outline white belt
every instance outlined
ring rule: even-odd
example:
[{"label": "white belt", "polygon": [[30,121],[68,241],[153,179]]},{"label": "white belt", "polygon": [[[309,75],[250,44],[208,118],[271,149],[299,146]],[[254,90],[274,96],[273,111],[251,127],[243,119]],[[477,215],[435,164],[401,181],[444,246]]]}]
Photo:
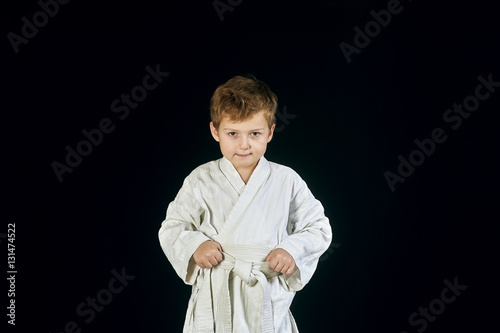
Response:
[{"label": "white belt", "polygon": [[[219,263],[214,269],[220,268],[225,270],[225,276],[223,280],[219,282],[220,289],[218,298],[214,300],[217,304],[217,318],[214,318],[212,299],[212,290],[215,289],[211,280],[212,269],[204,269],[204,278],[200,288],[196,303],[198,317],[196,319],[197,332],[210,333],[232,333],[232,320],[231,305],[229,289],[229,279],[231,272],[237,276],[251,287],[255,287],[255,291],[260,293],[260,299],[262,300],[261,323],[263,333],[274,333],[273,315],[271,301],[271,291],[267,279],[281,274],[268,267],[268,262],[263,261],[270,251],[268,248],[264,248],[252,246],[232,245],[223,245],[224,260]],[[245,258],[245,260],[235,258],[236,255],[239,258]],[[255,260],[251,260],[252,256]]]}]

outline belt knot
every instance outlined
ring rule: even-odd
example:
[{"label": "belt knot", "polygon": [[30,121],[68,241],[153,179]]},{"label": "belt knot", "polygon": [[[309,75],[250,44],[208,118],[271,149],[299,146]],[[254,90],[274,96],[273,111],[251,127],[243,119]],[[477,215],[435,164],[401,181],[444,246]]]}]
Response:
[{"label": "belt knot", "polygon": [[235,259],[234,267],[232,272],[239,276],[241,280],[248,284],[250,284],[252,275],[253,263],[251,262],[246,261],[238,259]]}]

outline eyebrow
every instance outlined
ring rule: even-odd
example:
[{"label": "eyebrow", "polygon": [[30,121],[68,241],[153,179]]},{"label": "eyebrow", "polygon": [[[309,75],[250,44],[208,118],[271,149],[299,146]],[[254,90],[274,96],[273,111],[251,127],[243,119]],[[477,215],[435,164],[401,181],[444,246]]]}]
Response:
[{"label": "eyebrow", "polygon": [[[253,129],[248,132],[253,132],[263,130],[265,130],[265,128],[260,128],[256,129]],[[229,128],[225,128],[222,130],[226,130],[233,131],[237,132],[239,130]]]}]

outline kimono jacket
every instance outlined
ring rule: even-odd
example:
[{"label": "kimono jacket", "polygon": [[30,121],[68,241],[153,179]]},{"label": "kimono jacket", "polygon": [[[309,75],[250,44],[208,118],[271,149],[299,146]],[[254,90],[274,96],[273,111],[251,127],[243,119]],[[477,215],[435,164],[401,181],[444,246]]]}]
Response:
[{"label": "kimono jacket", "polygon": [[[230,161],[224,157],[199,166],[186,177],[178,194],[168,207],[166,217],[159,231],[159,238],[162,249],[178,275],[185,283],[192,286],[192,293],[188,305],[183,332],[233,332],[242,333],[268,332],[299,332],[289,309],[295,293],[303,288],[311,278],[321,255],[329,246],[332,236],[332,230],[321,203],[315,199],[304,181],[291,168],[268,161],[262,156],[246,185]],[[192,256],[198,247],[207,240],[213,240],[222,245],[223,261],[210,269],[197,267]],[[296,264],[292,273],[287,275],[273,271],[265,260],[270,251],[276,248],[285,249],[294,259]]]}]

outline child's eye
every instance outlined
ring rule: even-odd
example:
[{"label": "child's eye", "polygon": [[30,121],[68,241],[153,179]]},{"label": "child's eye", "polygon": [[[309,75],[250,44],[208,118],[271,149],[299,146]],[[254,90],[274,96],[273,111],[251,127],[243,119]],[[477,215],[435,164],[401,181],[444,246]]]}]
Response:
[{"label": "child's eye", "polygon": [[251,135],[255,137],[260,135],[260,133],[258,132],[252,132]]},{"label": "child's eye", "polygon": [[232,137],[236,136],[236,132],[229,132],[228,135]]}]

